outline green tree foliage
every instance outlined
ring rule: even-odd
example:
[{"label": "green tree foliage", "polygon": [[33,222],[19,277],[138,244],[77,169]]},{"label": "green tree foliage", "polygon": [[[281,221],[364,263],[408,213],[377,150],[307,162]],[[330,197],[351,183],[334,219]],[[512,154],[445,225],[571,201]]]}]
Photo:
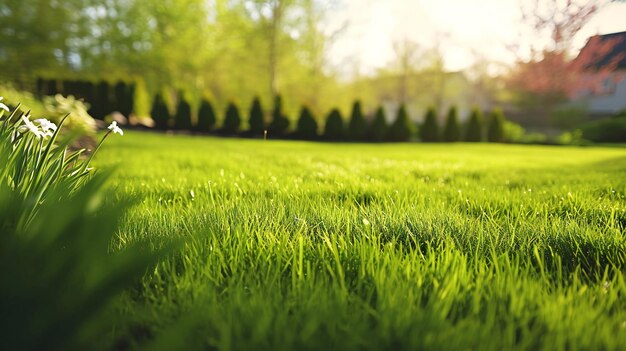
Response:
[{"label": "green tree foliage", "polygon": [[298,137],[308,140],[312,140],[317,138],[318,134],[318,124],[310,110],[307,106],[303,106],[301,110],[297,125],[297,133]]},{"label": "green tree foliage", "polygon": [[179,96],[179,101],[175,117],[175,128],[179,130],[191,130],[192,125],[191,120],[191,108],[188,102],[187,102],[181,93]]},{"label": "green tree foliage", "polygon": [[369,127],[369,139],[376,142],[382,142],[387,139],[387,135],[388,127],[387,123],[384,109],[381,107],[379,107],[376,112],[374,119]]},{"label": "green tree foliage", "polygon": [[394,141],[407,141],[411,138],[412,130],[411,124],[409,120],[405,105],[401,104],[398,110],[397,114],[396,119],[389,129],[389,140]]},{"label": "green tree foliage", "polygon": [[216,121],[216,116],[211,102],[206,99],[203,99],[200,106],[198,113],[198,121],[196,126],[196,130],[200,132],[207,132],[211,131],[215,127]]},{"label": "green tree foliage", "polygon": [[502,109],[496,108],[492,110],[490,115],[490,119],[488,127],[487,140],[490,142],[504,142],[504,125],[505,119]]},{"label": "green tree foliage", "polygon": [[337,109],[333,109],[327,117],[325,126],[324,131],[324,137],[328,140],[332,140],[336,141],[341,140],[345,137],[345,129],[343,120],[340,111]]},{"label": "green tree foliage", "polygon": [[168,109],[161,95],[162,94],[157,94],[154,99],[153,102],[150,114],[152,119],[153,119],[155,124],[155,128],[162,130],[166,130],[169,126],[170,114]]},{"label": "green tree foliage", "polygon": [[352,111],[351,118],[349,122],[348,129],[349,138],[354,141],[362,141],[366,139],[368,130],[367,128],[367,124],[363,115],[360,101],[355,101],[353,105]]},{"label": "green tree foliage", "polygon": [[283,136],[286,134],[289,127],[289,121],[283,113],[282,108],[282,99],[280,95],[276,95],[275,100],[274,107],[272,115],[272,120],[268,128],[270,133],[275,136]]},{"label": "green tree foliage", "polygon": [[239,111],[235,103],[232,102],[228,104],[222,130],[223,132],[229,134],[236,134],[239,130],[241,122]]},{"label": "green tree foliage", "polygon": [[461,134],[460,127],[457,110],[455,106],[452,106],[449,111],[446,121],[444,132],[444,141],[449,142],[457,142],[461,140]]},{"label": "green tree foliage", "polygon": [[259,97],[255,97],[250,111],[249,124],[249,130],[251,134],[256,135],[262,135],[266,127],[265,126],[264,116],[261,104]]},{"label": "green tree foliage", "polygon": [[470,117],[466,128],[465,141],[472,142],[478,142],[482,141],[483,133],[483,120],[481,110],[477,107],[472,108]]},{"label": "green tree foliage", "polygon": [[435,109],[431,107],[427,112],[423,123],[420,129],[420,137],[423,142],[436,142],[440,141],[439,130],[437,119],[437,113]]}]

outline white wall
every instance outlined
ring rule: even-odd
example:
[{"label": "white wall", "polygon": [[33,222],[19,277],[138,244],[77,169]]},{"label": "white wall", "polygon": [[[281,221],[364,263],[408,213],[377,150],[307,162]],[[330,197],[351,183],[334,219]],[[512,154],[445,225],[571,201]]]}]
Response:
[{"label": "white wall", "polygon": [[592,113],[606,113],[611,114],[616,113],[622,110],[626,110],[626,79],[622,79],[617,85],[613,94],[607,95],[595,96],[588,98],[588,111]]}]

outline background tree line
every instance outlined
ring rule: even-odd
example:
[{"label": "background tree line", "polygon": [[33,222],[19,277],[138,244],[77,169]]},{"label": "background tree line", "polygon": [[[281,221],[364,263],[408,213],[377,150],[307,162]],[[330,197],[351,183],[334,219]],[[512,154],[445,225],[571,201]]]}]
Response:
[{"label": "background tree line", "polygon": [[[365,109],[374,111],[380,104],[393,111],[403,105],[410,116],[424,115],[429,105],[442,112],[455,106],[462,119],[468,118],[474,104],[484,111],[504,105],[509,116],[519,122],[544,128],[555,127],[554,116],[566,98],[562,77],[573,75],[568,71],[572,38],[608,0],[562,2],[557,0],[529,3],[524,13],[525,21],[537,32],[537,38],[549,36],[552,44],[532,49],[535,54],[493,74],[495,63],[480,59],[464,72],[446,72],[441,47],[446,38],[435,38],[433,47],[425,47],[407,38],[395,39],[393,46],[393,59],[385,67],[364,74],[356,61],[338,69],[329,64],[328,51],[343,27],[332,28],[325,20],[342,0],[4,0],[0,6],[0,81],[9,82],[19,89],[39,93],[41,81],[83,81],[103,89],[116,86],[121,82],[132,87],[132,113],[148,116],[157,95],[174,115],[181,92],[192,110],[192,122],[196,124],[202,100],[210,100],[216,109],[224,112],[232,101],[240,107],[258,97],[263,101],[273,101],[278,94],[284,97],[281,108],[290,123],[295,124],[301,105],[306,105],[312,114],[319,116],[337,106],[342,115],[350,115],[349,105],[356,99],[362,99]],[[96,116],[108,110],[128,112],[129,102],[123,108],[111,105],[117,100],[85,96]],[[558,128],[569,128],[568,122],[578,122],[567,112]],[[546,84],[537,89],[538,73]],[[340,78],[347,71],[353,71],[351,79]],[[64,94],[73,89],[59,83]],[[539,73],[546,70],[554,72],[549,76]]]}]

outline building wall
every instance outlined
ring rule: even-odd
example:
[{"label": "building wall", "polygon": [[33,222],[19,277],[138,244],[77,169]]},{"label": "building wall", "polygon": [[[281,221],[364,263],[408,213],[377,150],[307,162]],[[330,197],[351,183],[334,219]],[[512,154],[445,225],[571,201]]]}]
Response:
[{"label": "building wall", "polygon": [[621,79],[618,83],[611,87],[608,93],[604,94],[587,97],[585,103],[588,109],[588,112],[592,114],[614,114],[622,110],[626,110],[626,79]]}]

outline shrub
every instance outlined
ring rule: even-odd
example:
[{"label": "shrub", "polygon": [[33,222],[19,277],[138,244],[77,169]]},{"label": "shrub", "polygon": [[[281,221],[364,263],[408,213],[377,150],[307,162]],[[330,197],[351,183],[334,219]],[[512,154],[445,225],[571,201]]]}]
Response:
[{"label": "shrub", "polygon": [[298,137],[305,139],[310,140],[317,138],[318,134],[318,125],[309,108],[304,105],[301,110],[300,115],[297,126],[297,133]]},{"label": "shrub", "polygon": [[361,105],[360,101],[355,101],[353,105],[352,111],[351,118],[349,122],[348,129],[349,139],[356,141],[361,141],[365,140],[368,132],[367,125],[362,112]]},{"label": "shrub", "polygon": [[404,103],[399,107],[396,118],[394,122],[390,127],[388,133],[390,141],[407,141],[410,139],[412,131],[411,124],[408,117]]},{"label": "shrub", "polygon": [[30,111],[31,114],[45,116],[53,122],[58,124],[66,116],[70,114],[69,118],[64,122],[65,129],[69,129],[78,133],[87,134],[91,137],[95,135],[96,127],[96,122],[91,115],[87,112],[89,107],[81,101],[76,99],[72,96],[65,97],[58,94],[54,96],[45,96],[42,101],[38,100],[33,94],[27,92],[21,91],[5,86],[0,86],[0,95],[6,98],[5,104],[15,107],[23,101],[25,103],[20,105],[20,111]]},{"label": "shrub", "polygon": [[340,111],[337,109],[333,109],[327,117],[324,130],[324,135],[325,139],[330,140],[342,140],[345,136],[344,124],[341,115]]},{"label": "shrub", "polygon": [[263,112],[260,100],[258,97],[255,97],[250,111],[249,124],[249,130],[251,134],[256,135],[262,135],[266,129]]},{"label": "shrub", "polygon": [[504,115],[501,109],[496,108],[491,111],[490,118],[488,129],[487,138],[488,142],[502,142],[505,140],[504,127],[505,120]]},{"label": "shrub", "polygon": [[449,142],[456,142],[460,141],[461,137],[460,127],[458,117],[457,109],[454,106],[450,108],[446,121],[444,129],[444,141]]},{"label": "shrub", "polygon": [[152,119],[154,120],[155,126],[157,129],[164,130],[168,128],[169,124],[170,116],[169,111],[161,95],[162,94],[157,94],[154,99],[151,110],[150,114]]},{"label": "shrub", "polygon": [[431,107],[427,112],[423,123],[420,129],[420,137],[423,142],[437,142],[440,140],[439,135],[439,128],[437,122],[437,114],[435,109]]},{"label": "shrub", "polygon": [[483,121],[482,114],[480,109],[476,107],[472,108],[470,117],[466,128],[465,141],[472,142],[478,142],[482,141],[483,129]]},{"label": "shrub", "polygon": [[284,136],[289,128],[289,120],[283,115],[282,110],[282,99],[280,95],[276,95],[275,100],[274,107],[272,115],[272,120],[268,128],[269,132],[274,135],[279,136]]},{"label": "shrub", "polygon": [[202,132],[209,132],[215,127],[216,121],[216,116],[212,105],[209,100],[203,99],[200,106],[198,113],[198,121],[196,126],[196,130]]},{"label": "shrub", "polygon": [[385,110],[381,107],[379,107],[376,112],[374,119],[369,127],[369,138],[373,141],[377,142],[381,142],[386,141],[388,128],[385,115]]},{"label": "shrub", "polygon": [[179,96],[179,101],[175,117],[175,128],[179,130],[191,130],[192,125],[191,120],[191,108],[188,102],[184,98],[184,97],[181,93]]},{"label": "shrub", "polygon": [[96,130],[96,121],[87,113],[88,105],[70,95],[67,97],[58,94],[53,97],[48,96],[44,98],[44,105],[48,118],[54,122],[58,123],[67,116],[69,116],[65,122],[65,126],[72,130],[82,134],[86,134],[93,136]]},{"label": "shrub", "polygon": [[626,117],[613,117],[585,123],[579,127],[582,138],[593,142],[604,143],[611,143],[626,142]]},{"label": "shrub", "polygon": [[503,141],[514,143],[523,143],[526,135],[526,130],[521,125],[507,120],[503,120],[502,124],[503,136]]},{"label": "shrub", "polygon": [[236,105],[232,102],[228,104],[226,112],[225,117],[222,128],[222,132],[229,134],[236,134],[239,130],[241,122],[239,111]]}]

